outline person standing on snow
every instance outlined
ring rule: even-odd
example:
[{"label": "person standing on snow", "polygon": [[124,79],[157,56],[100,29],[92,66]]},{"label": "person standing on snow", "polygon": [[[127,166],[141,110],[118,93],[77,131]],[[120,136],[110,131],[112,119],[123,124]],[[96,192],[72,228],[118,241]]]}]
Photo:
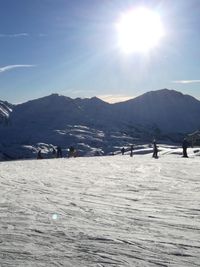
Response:
[{"label": "person standing on snow", "polygon": [[62,150],[60,146],[57,146],[57,156],[56,154],[57,158],[62,158]]},{"label": "person standing on snow", "polygon": [[41,149],[38,150],[37,159],[42,159],[43,158],[41,153]]},{"label": "person standing on snow", "polygon": [[188,145],[189,145],[187,140],[186,139],[185,137],[182,144],[183,152],[183,157],[187,157],[188,159],[187,151]]},{"label": "person standing on snow", "polygon": [[125,148],[123,146],[121,150],[122,155],[124,155],[125,151]]},{"label": "person standing on snow", "polygon": [[133,145],[131,145],[130,151],[130,155],[132,158],[133,154]]},{"label": "person standing on snow", "polygon": [[56,150],[53,146],[52,151],[52,157],[55,158],[56,158],[56,154],[57,154]]},{"label": "person standing on snow", "polygon": [[158,154],[157,156],[158,152],[158,149],[155,138],[153,141],[153,153],[152,157],[154,158],[158,158]]},{"label": "person standing on snow", "polygon": [[69,156],[69,158],[74,156],[74,152],[75,150],[73,146],[70,146],[69,151],[68,158]]}]

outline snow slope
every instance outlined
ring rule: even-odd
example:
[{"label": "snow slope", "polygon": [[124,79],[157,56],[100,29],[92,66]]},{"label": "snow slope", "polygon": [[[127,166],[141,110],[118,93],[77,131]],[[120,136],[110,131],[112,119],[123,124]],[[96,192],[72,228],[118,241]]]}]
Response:
[{"label": "snow slope", "polygon": [[200,168],[200,158],[197,150],[189,150],[190,158],[186,159],[180,157],[181,149],[164,146],[161,150],[159,159],[153,159],[150,154],[129,156],[85,157],[81,158],[38,160],[30,160],[0,163],[0,267],[55,266],[79,267],[92,266],[98,267],[113,266],[118,267],[131,266],[172,266],[191,267],[200,265],[200,182],[199,178]]},{"label": "snow slope", "polygon": [[10,117],[10,113],[11,113],[14,106],[14,105],[11,104],[6,101],[1,101],[0,99],[0,123],[5,123],[7,126],[9,115]]}]

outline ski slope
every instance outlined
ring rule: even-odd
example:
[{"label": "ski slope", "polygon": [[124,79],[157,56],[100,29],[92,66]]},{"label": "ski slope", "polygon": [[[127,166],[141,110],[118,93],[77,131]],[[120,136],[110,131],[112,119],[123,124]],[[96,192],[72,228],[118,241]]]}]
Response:
[{"label": "ski slope", "polygon": [[187,267],[200,266],[200,158],[197,150],[189,150],[190,158],[181,158],[181,149],[164,146],[160,148],[160,159],[152,159],[151,154],[128,156],[130,155],[120,156],[70,158],[42,160],[30,160],[0,163],[0,267],[8,267],[35,267],[52,266],[87,267],[103,267],[107,266],[120,267],[164,266]]}]

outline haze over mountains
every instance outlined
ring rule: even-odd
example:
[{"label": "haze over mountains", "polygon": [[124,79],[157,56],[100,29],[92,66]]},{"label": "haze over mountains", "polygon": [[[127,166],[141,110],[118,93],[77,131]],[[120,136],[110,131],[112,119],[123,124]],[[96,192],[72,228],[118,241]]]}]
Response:
[{"label": "haze over mountains", "polygon": [[169,138],[177,134],[185,134],[196,130],[200,128],[200,101],[191,96],[183,94],[173,90],[164,89],[156,91],[152,91],[130,100],[123,102],[112,104],[107,103],[101,100],[96,97],[83,99],[79,98],[74,99],[56,94],[54,94],[17,105],[13,105],[6,102],[0,101],[0,113],[1,123],[0,127],[1,151],[5,151],[5,147],[9,148],[9,154],[12,150],[11,147],[18,145],[23,146],[31,145],[37,147],[39,143],[65,146],[66,147],[72,144],[76,146],[83,152],[100,149],[103,154],[113,151],[114,147],[133,143],[135,139],[142,141],[151,141],[153,137],[162,138]]}]

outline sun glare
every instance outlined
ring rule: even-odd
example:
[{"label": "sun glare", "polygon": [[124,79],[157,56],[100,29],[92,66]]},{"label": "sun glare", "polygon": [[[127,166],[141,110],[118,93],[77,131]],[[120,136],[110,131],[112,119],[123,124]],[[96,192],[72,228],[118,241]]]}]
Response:
[{"label": "sun glare", "polygon": [[117,25],[119,47],[126,53],[139,52],[147,52],[158,45],[160,40],[164,36],[164,31],[162,23],[159,15],[152,10],[142,7],[130,11],[122,15]]}]

